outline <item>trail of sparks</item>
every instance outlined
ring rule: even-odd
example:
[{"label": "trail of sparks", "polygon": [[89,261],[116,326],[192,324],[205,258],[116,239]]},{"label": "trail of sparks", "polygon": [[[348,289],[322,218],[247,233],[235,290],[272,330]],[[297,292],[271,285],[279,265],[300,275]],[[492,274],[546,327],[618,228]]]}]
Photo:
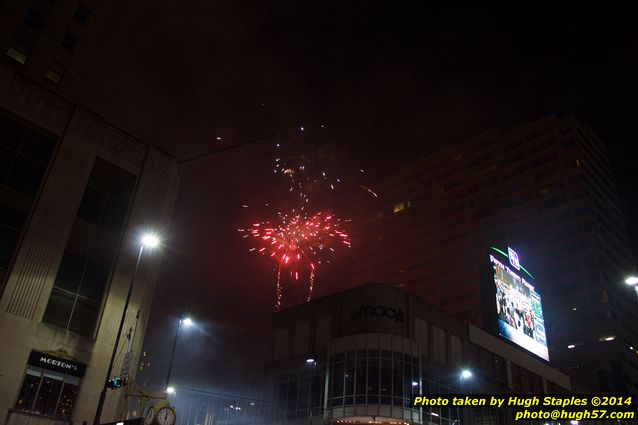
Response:
[{"label": "trail of sparks", "polygon": [[314,288],[314,270],[315,269],[311,270],[309,278],[309,288],[308,295],[306,301],[307,302],[309,302],[310,301],[312,297],[312,293]]},{"label": "trail of sparks", "polygon": [[276,296],[275,309],[277,312],[280,310],[281,304],[282,295],[281,278],[281,267],[278,263],[277,267],[277,271],[276,292]]}]

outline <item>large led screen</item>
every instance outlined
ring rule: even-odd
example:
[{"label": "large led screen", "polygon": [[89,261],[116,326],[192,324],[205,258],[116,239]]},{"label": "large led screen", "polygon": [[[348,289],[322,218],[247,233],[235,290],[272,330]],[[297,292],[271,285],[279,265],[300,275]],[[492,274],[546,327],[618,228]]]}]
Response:
[{"label": "large led screen", "polygon": [[541,298],[534,288],[526,279],[522,272],[518,257],[514,251],[509,248],[509,255],[501,252],[509,264],[505,264],[493,255],[490,255],[490,260],[493,267],[495,288],[496,288],[496,307],[498,319],[498,334],[538,356],[548,361],[549,359],[542,308]]}]

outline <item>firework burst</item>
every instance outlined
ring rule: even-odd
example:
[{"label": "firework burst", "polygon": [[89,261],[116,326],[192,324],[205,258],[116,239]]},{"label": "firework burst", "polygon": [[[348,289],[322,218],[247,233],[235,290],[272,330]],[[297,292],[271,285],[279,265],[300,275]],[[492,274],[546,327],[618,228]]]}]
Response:
[{"label": "firework burst", "polygon": [[257,243],[250,250],[270,257],[277,262],[277,281],[275,309],[280,310],[283,289],[281,283],[282,271],[287,271],[294,282],[305,280],[303,276],[308,275],[308,289],[306,301],[310,301],[314,285],[314,280],[317,267],[324,262],[329,262],[332,254],[340,247],[350,247],[349,235],[341,229],[341,220],[330,213],[319,212],[312,215],[294,212],[287,214],[279,212],[275,220],[254,223],[250,229],[239,229],[240,232],[246,232],[245,237],[252,236]]}]

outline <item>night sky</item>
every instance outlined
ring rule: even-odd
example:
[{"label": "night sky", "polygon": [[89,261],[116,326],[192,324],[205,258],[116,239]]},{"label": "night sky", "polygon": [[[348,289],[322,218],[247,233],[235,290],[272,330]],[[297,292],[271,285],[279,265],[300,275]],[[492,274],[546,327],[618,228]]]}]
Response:
[{"label": "night sky", "polygon": [[[424,155],[494,127],[505,127],[553,113],[574,116],[591,126],[607,146],[632,242],[634,257],[638,257],[638,180],[634,174],[634,160],[637,156],[635,114],[638,38],[631,14],[611,4],[582,5],[562,10],[555,3],[482,7],[440,7],[422,2],[374,2],[232,1],[228,2],[158,1],[117,2],[91,68],[81,102],[125,130],[181,159],[275,133],[282,136],[180,165],[181,184],[170,236],[166,234],[164,259],[147,340],[151,357],[157,361],[146,379],[157,382],[166,366],[160,351],[170,349],[177,315],[186,312],[200,319],[200,328],[185,333],[174,371],[184,385],[201,386],[230,375],[251,370],[245,359],[259,356],[264,320],[273,310],[274,280],[272,262],[248,252],[249,245],[236,231],[258,218],[260,204],[279,201],[277,181],[271,174],[276,142],[297,147],[310,156],[321,151],[344,179],[367,185]],[[349,285],[347,254],[318,276],[317,297]],[[344,216],[352,209],[343,195],[331,207]]]}]

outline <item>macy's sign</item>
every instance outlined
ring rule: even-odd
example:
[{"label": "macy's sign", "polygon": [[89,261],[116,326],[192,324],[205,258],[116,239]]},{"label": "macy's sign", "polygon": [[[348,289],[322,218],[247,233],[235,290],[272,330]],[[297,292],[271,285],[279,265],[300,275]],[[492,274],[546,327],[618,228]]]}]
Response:
[{"label": "macy's sign", "polygon": [[382,318],[393,319],[397,323],[404,323],[404,314],[401,308],[397,309],[391,307],[387,307],[379,305],[374,306],[364,306],[356,310],[352,310],[350,314],[350,320],[361,319],[359,318],[376,317]]}]

